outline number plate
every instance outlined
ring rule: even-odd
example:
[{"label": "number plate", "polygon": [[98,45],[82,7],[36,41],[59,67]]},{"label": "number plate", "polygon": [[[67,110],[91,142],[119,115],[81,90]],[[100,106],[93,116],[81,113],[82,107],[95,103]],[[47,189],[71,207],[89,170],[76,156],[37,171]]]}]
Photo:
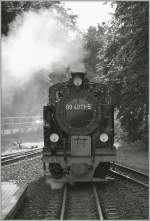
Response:
[{"label": "number plate", "polygon": [[72,136],[71,139],[71,155],[74,156],[91,156],[91,137],[89,136]]}]

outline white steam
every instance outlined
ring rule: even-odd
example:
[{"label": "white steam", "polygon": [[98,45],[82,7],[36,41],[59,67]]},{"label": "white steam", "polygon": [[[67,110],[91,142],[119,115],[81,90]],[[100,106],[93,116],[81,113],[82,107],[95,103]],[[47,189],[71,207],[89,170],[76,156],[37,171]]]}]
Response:
[{"label": "white steam", "polygon": [[19,80],[21,84],[29,80],[34,73],[39,72],[39,70],[45,70],[49,72],[53,71],[55,64],[57,67],[64,68],[67,66],[76,67],[81,63],[85,55],[83,48],[82,40],[78,32],[67,25],[67,21],[63,20],[65,19],[62,15],[57,13],[56,10],[40,10],[37,12],[29,11],[18,17],[16,19],[12,24],[10,29],[9,36],[2,39],[2,70],[4,74],[8,75],[16,80]]},{"label": "white steam", "polygon": [[52,72],[56,73],[56,70],[63,73],[66,67],[70,67],[72,71],[84,71],[83,59],[84,59],[86,55],[86,51],[84,50],[83,43],[80,33],[76,29],[72,27],[67,17],[66,17],[55,9],[47,9],[36,11],[28,11],[21,15],[17,16],[14,22],[10,26],[10,30],[7,37],[2,37],[2,83],[3,95],[5,92],[6,99],[12,100],[14,92],[22,87],[24,87],[34,78],[41,73],[43,73],[43,78],[47,79],[47,75]]}]

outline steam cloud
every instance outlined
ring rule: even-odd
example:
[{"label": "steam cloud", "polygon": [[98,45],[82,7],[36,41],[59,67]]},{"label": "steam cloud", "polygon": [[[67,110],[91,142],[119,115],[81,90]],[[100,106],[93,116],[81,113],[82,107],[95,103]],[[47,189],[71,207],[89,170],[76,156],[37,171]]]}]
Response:
[{"label": "steam cloud", "polygon": [[[26,92],[30,90],[29,84],[32,88],[31,92],[34,93],[34,85],[36,84],[37,99],[42,99],[41,91],[37,90],[39,82],[49,86],[43,82],[48,82],[48,74],[54,72],[54,73],[61,72],[67,67],[70,67],[72,71],[84,71],[83,59],[84,59],[87,53],[84,49],[81,36],[77,29],[73,28],[66,17],[60,12],[59,12],[54,8],[50,9],[44,9],[37,11],[29,11],[17,16],[15,20],[11,24],[8,36],[2,38],[2,87],[4,106],[10,109],[10,107],[14,106],[14,97],[21,92],[23,100],[29,99],[32,94],[26,98]],[[29,106],[38,103],[35,98],[34,103],[28,101]],[[22,111],[25,103],[28,103],[22,100]],[[30,114],[26,111],[26,113],[21,114]],[[42,78],[37,76],[42,75]],[[39,81],[36,81],[37,77]],[[26,110],[28,109],[26,105]]]}]

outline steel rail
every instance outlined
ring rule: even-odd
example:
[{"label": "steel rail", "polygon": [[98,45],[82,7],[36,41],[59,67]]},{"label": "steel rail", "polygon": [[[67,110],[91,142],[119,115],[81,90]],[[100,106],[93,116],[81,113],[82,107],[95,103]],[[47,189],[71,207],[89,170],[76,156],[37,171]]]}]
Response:
[{"label": "steel rail", "polygon": [[102,209],[100,203],[100,202],[96,188],[95,184],[92,184],[93,191],[96,203],[98,213],[99,219],[100,220],[104,220]]},{"label": "steel rail", "polygon": [[140,175],[145,176],[145,178],[149,178],[147,177],[149,176],[144,173],[136,170],[125,165],[121,165],[123,164],[116,162],[118,163],[112,163],[112,166],[119,167],[117,168],[125,169],[129,171],[133,172]]},{"label": "steel rail", "polygon": [[63,198],[61,210],[60,215],[60,220],[64,220],[65,216],[66,205],[67,195],[67,184],[65,184],[63,194]]},{"label": "steel rail", "polygon": [[26,153],[25,153],[15,156],[10,156],[9,160],[8,157],[5,159],[3,157],[1,164],[3,166],[17,161],[22,160],[27,157],[31,157],[35,155],[39,154],[43,151],[41,150],[37,150],[35,151],[30,152]]},{"label": "steel rail", "polygon": [[30,154],[32,154],[37,153],[42,151],[40,150],[38,151],[34,151],[24,152],[20,154],[15,154],[9,155],[5,157],[1,157],[1,161],[3,162],[4,161],[8,161],[6,160],[13,159],[14,158],[15,160],[15,158],[24,156]]},{"label": "steel rail", "polygon": [[112,170],[110,170],[110,172],[116,175],[124,178],[128,180],[130,180],[143,186],[148,188],[149,186],[149,185],[135,179],[130,177],[127,175],[125,175],[116,171]]},{"label": "steel rail", "polygon": [[9,154],[4,156],[2,154],[1,159],[1,161],[5,161],[5,160],[14,158],[18,156],[23,156],[23,154],[30,153],[34,152],[32,151],[33,152],[28,151],[24,152],[20,153],[21,152]]},{"label": "steel rail", "polygon": [[[96,188],[95,184],[92,183],[92,188],[96,204],[98,216],[99,221],[100,220],[104,220],[103,214],[100,202]],[[58,219],[63,220],[65,220],[66,207],[67,199],[67,195],[68,191],[67,188],[67,184],[65,184],[63,191],[62,204],[60,212],[60,218]]]},{"label": "steel rail", "polygon": [[13,157],[17,156],[27,153],[31,153],[35,151],[39,151],[37,150],[42,151],[43,148],[39,147],[41,148],[37,147],[39,148],[34,148],[27,150],[20,151],[12,153],[2,154],[1,156],[1,160],[12,157],[15,156]]}]

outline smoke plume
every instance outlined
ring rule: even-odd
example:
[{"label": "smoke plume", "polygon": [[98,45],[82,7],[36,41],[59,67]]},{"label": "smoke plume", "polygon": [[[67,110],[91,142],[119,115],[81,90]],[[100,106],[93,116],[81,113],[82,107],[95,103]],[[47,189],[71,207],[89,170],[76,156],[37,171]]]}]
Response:
[{"label": "smoke plume", "polygon": [[[78,30],[72,26],[68,18],[54,8],[50,9],[41,9],[37,11],[29,11],[17,16],[15,20],[10,25],[8,36],[2,37],[2,79],[3,105],[10,110],[15,107],[14,99],[17,93],[18,99],[22,102],[20,110],[13,110],[21,114],[26,114],[29,115],[28,108],[38,103],[36,99],[42,99],[42,102],[46,101],[47,97],[42,98],[42,91],[37,89],[39,84],[45,86],[46,93],[48,88],[48,74],[53,73],[57,74],[63,72],[68,66],[73,71],[84,71],[83,59],[85,58],[86,52],[84,49],[82,37]],[[33,104],[33,99],[30,99],[35,91],[36,97]],[[28,97],[25,95],[28,90]],[[22,111],[26,109],[26,113]]]}]

